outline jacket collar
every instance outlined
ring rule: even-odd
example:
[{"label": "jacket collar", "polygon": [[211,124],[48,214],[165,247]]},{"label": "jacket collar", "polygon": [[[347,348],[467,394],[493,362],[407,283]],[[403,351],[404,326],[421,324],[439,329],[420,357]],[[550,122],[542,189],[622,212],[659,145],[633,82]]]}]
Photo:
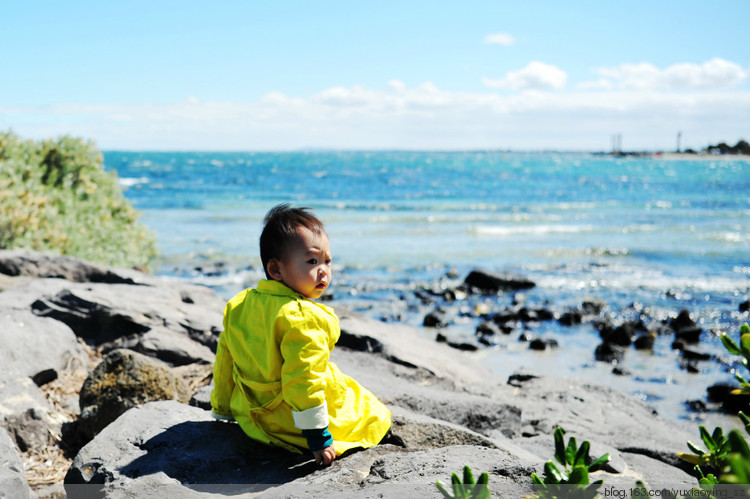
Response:
[{"label": "jacket collar", "polygon": [[259,281],[256,289],[260,292],[278,296],[287,296],[297,298],[304,298],[303,296],[279,281],[263,279]]}]

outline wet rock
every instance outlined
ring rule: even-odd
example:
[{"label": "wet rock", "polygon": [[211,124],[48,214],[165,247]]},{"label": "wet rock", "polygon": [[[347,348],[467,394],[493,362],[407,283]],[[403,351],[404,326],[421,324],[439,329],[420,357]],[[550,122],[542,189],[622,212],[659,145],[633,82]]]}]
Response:
[{"label": "wet rock", "polygon": [[681,354],[683,358],[688,360],[703,361],[712,359],[713,355],[682,347]]},{"label": "wet rock", "polygon": [[440,310],[434,310],[426,315],[423,320],[423,327],[440,328],[447,327],[448,325],[444,312]]},{"label": "wet rock", "polygon": [[656,336],[650,333],[648,334],[642,334],[636,337],[634,343],[634,347],[638,350],[652,350],[654,345]]},{"label": "wet rock", "polygon": [[701,328],[697,326],[691,327],[684,327],[676,331],[675,335],[677,339],[682,340],[689,343],[697,343],[700,341],[700,337],[703,332]]},{"label": "wet rock", "polygon": [[608,342],[604,342],[595,348],[594,356],[597,361],[612,363],[618,363],[624,361],[625,350],[620,346]]},{"label": "wet rock", "polygon": [[185,388],[182,383],[170,370],[169,366],[158,360],[132,351],[123,349],[110,352],[88,377],[81,388],[80,397],[81,414],[77,424],[78,430],[84,438],[92,438],[105,427],[130,408],[145,404],[150,401],[163,400],[175,400],[185,397]]},{"label": "wet rock", "polygon": [[559,323],[566,326],[572,326],[577,325],[582,323],[583,319],[583,312],[579,310],[573,309],[562,313],[558,319]]},{"label": "wet rock", "polygon": [[553,349],[558,347],[558,343],[555,339],[549,338],[536,338],[529,342],[529,349],[541,351],[548,349]]},{"label": "wet rock", "polygon": [[465,284],[486,293],[496,293],[502,291],[510,291],[528,289],[535,287],[535,283],[521,276],[510,274],[502,274],[490,272],[482,270],[473,270],[465,279]]},{"label": "wet rock", "polygon": [[632,373],[627,369],[623,367],[619,366],[615,366],[612,370],[612,374],[619,376],[630,376]]},{"label": "wet rock", "polygon": [[699,413],[703,413],[707,411],[707,407],[706,403],[702,400],[690,400],[684,402],[685,407],[692,412]]},{"label": "wet rock", "polygon": [[600,329],[600,335],[602,339],[605,342],[621,346],[627,346],[631,344],[637,333],[647,331],[642,321],[627,321],[613,328],[610,323],[605,325]]},{"label": "wet rock", "polygon": [[738,388],[736,385],[721,383],[710,385],[707,389],[707,396],[709,401],[720,403],[723,410],[732,413],[736,413],[743,410],[747,415],[750,410],[750,395],[746,394],[737,394],[731,393]]},{"label": "wet rock", "polygon": [[14,441],[4,429],[0,427],[0,495],[3,497],[26,499],[32,497],[31,491],[25,474],[23,465]]},{"label": "wet rock", "polygon": [[739,304],[738,310],[742,313],[750,311],[750,300],[747,300]]},{"label": "wet rock", "polygon": [[599,299],[595,298],[587,298],[582,302],[581,307],[582,311],[584,315],[592,316],[596,316],[600,314],[607,306],[605,302]]},{"label": "wet rock", "polygon": [[669,320],[668,323],[669,327],[675,332],[675,337],[680,340],[690,343],[698,343],[703,330],[692,320],[688,311],[684,309],[679,312],[677,317]]}]

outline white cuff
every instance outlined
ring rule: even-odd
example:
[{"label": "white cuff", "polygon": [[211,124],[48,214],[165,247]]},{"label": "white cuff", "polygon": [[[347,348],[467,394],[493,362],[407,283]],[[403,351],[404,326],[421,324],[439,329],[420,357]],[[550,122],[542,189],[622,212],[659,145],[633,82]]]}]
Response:
[{"label": "white cuff", "polygon": [[292,414],[296,428],[304,430],[309,429],[319,429],[326,428],[329,424],[328,419],[327,404],[325,401],[320,405],[300,412],[292,411]]},{"label": "white cuff", "polygon": [[215,419],[220,420],[233,421],[234,419],[233,417],[229,416],[223,416],[214,412],[215,411],[211,411],[211,416]]}]

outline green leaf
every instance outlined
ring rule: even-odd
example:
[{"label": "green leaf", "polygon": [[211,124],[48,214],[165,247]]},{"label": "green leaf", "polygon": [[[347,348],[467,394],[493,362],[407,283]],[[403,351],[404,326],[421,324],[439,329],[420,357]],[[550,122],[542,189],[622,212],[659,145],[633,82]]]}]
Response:
[{"label": "green leaf", "polygon": [[586,465],[586,461],[588,457],[590,445],[589,441],[584,441],[581,445],[576,454],[571,464],[574,466],[581,465]]},{"label": "green leaf", "polygon": [[721,340],[725,348],[731,353],[735,355],[740,355],[741,351],[740,347],[732,340],[730,336],[725,333],[721,334]]},{"label": "green leaf", "polygon": [[611,459],[609,453],[605,453],[605,454],[601,456],[594,461],[588,466],[588,470],[591,472],[597,471],[604,467]]},{"label": "green leaf", "polygon": [[536,473],[532,473],[531,478],[532,478],[532,482],[537,485],[543,485],[544,483],[541,479]]},{"label": "green leaf", "polygon": [[569,484],[589,484],[589,479],[588,470],[586,466],[574,466],[569,476],[567,482]]},{"label": "green leaf", "polygon": [[467,485],[472,485],[475,483],[473,474],[470,467],[468,465],[464,467],[463,472],[463,483]]},{"label": "green leaf", "polygon": [[710,453],[716,450],[716,445],[711,436],[702,424],[699,428],[701,437],[703,441],[707,447]]},{"label": "green leaf", "polygon": [[720,427],[716,427],[712,435],[712,438],[714,442],[718,445],[722,442],[724,441],[723,429]]},{"label": "green leaf", "polygon": [[465,497],[465,491],[463,486],[461,483],[460,479],[456,473],[452,473],[452,486],[454,497],[459,498]]},{"label": "green leaf", "polygon": [[553,462],[549,461],[544,464],[545,479],[544,483],[549,484],[557,484],[562,482],[565,478],[558,469]]},{"label": "green leaf", "polygon": [[741,411],[738,414],[738,416],[744,424],[745,430],[750,436],[750,418]]},{"label": "green leaf", "polygon": [[564,431],[559,425],[555,430],[554,434],[555,450],[554,457],[559,464],[566,465],[565,453]]},{"label": "green leaf", "polygon": [[750,334],[750,325],[749,325],[746,323],[745,323],[740,326],[740,335]]},{"label": "green leaf", "polygon": [[750,333],[746,333],[741,335],[740,343],[740,347],[742,354],[745,358],[750,358]]},{"label": "green leaf", "polygon": [[571,437],[565,450],[566,464],[571,466],[574,464],[575,458],[577,451],[577,443],[575,437]]},{"label": "green leaf", "polygon": [[695,453],[699,457],[703,456],[706,452],[691,441],[687,441],[687,445],[690,450]]},{"label": "green leaf", "polygon": [[749,464],[750,462],[750,447],[745,439],[738,430],[734,429],[729,432],[728,439],[730,443],[730,448],[733,453],[737,453],[746,459]]},{"label": "green leaf", "polygon": [[[444,498],[449,499],[453,499],[453,498],[445,488],[445,487],[440,481],[436,481],[436,486],[441,494],[442,494]],[[533,475],[532,478],[533,480]]]}]

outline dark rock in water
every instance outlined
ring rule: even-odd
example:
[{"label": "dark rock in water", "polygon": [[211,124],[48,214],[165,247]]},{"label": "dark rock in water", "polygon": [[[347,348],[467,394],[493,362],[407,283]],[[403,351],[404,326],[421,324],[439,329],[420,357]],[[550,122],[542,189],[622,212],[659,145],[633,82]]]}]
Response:
[{"label": "dark rock in water", "polygon": [[558,347],[558,343],[555,339],[549,338],[536,338],[529,342],[529,348],[533,350],[537,350],[542,351],[548,348],[552,349]]},{"label": "dark rock in water", "polygon": [[532,373],[521,370],[513,373],[509,376],[507,380],[507,384],[517,387],[521,387],[525,383],[532,380],[539,378],[539,376]]},{"label": "dark rock in water", "polygon": [[529,342],[533,341],[537,338],[533,333],[527,331],[523,332],[519,335],[518,341],[523,342]]},{"label": "dark rock in water", "polygon": [[606,308],[606,304],[604,301],[594,298],[588,298],[582,302],[581,308],[584,315],[589,315],[594,316],[598,315]]},{"label": "dark rock in water", "polygon": [[13,441],[6,431],[0,427],[0,494],[4,497],[26,499],[32,497],[31,492],[24,470],[23,464]]},{"label": "dark rock in water", "polygon": [[445,343],[447,342],[447,338],[444,334],[440,333],[437,333],[435,339],[436,342],[441,343]]},{"label": "dark rock in water", "polygon": [[583,320],[583,314],[581,311],[573,309],[565,312],[559,317],[558,322],[563,325],[567,326],[571,326],[581,324]]},{"label": "dark rock in water", "polygon": [[466,342],[461,342],[447,341],[448,346],[455,349],[465,351],[475,351],[480,348],[475,344]]},{"label": "dark rock in water", "polygon": [[714,357],[710,354],[700,352],[686,348],[681,348],[681,353],[682,357],[688,360],[704,361],[712,359]]},{"label": "dark rock in water", "polygon": [[682,350],[686,348],[686,345],[684,341],[677,339],[679,340],[674,340],[671,345],[672,350]]},{"label": "dark rock in water", "polygon": [[691,359],[689,360],[684,360],[681,365],[681,367],[685,369],[688,373],[695,374],[699,374],[701,371],[696,361]]},{"label": "dark rock in water", "polygon": [[696,323],[691,319],[689,312],[685,309],[681,310],[676,318],[673,318],[668,321],[668,325],[676,332],[683,328],[688,327],[695,327]]},{"label": "dark rock in water", "polygon": [[637,337],[634,342],[634,347],[639,350],[648,350],[652,349],[655,341],[655,334],[642,334]]},{"label": "dark rock in water", "polygon": [[624,361],[625,350],[621,347],[608,342],[604,342],[596,347],[594,354],[596,360],[611,363],[618,363]]},{"label": "dark rock in water", "polygon": [[680,340],[690,343],[697,343],[700,341],[700,337],[703,331],[700,327],[696,326],[687,326],[681,328],[675,332],[675,336]]},{"label": "dark rock in water", "polygon": [[554,314],[550,310],[543,308],[536,308],[534,309],[525,307],[521,307],[518,311],[518,317],[520,321],[527,322],[535,322],[548,321],[554,319]]},{"label": "dark rock in water", "polygon": [[706,403],[702,400],[696,399],[698,400],[692,400],[684,402],[685,407],[692,412],[702,413],[707,411],[707,407]]},{"label": "dark rock in water", "polygon": [[611,370],[612,374],[620,376],[630,376],[632,373],[628,370],[620,366],[616,366]]},{"label": "dark rock in water", "polygon": [[499,326],[495,322],[483,320],[477,327],[476,332],[477,336],[484,337],[489,337],[500,334],[502,332]]},{"label": "dark rock in water", "polygon": [[684,309],[682,309],[676,318],[673,318],[668,321],[668,325],[675,333],[677,339],[690,343],[694,343],[699,342],[702,330],[692,319],[688,311]]},{"label": "dark rock in water", "polygon": [[613,328],[609,325],[604,325],[600,331],[600,337],[606,342],[621,346],[627,346],[631,344],[637,332],[646,330],[641,321],[627,321]]},{"label": "dark rock in water", "polygon": [[150,401],[165,400],[175,400],[185,397],[185,388],[181,380],[175,377],[167,365],[156,359],[129,350],[121,349],[110,352],[88,377],[81,388],[80,397],[81,414],[77,424],[79,431],[84,438],[92,438],[105,427],[130,408],[145,404]]},{"label": "dark rock in water", "polygon": [[738,310],[743,313],[746,312],[750,311],[750,300],[747,300],[739,304],[739,306]]},{"label": "dark rock in water", "polygon": [[750,395],[746,394],[733,394],[732,392],[738,388],[737,386],[723,383],[720,383],[709,386],[707,390],[708,401],[720,403],[723,410],[732,413],[736,413],[743,410],[747,415],[750,410]]},{"label": "dark rock in water", "polygon": [[480,270],[473,270],[465,279],[465,284],[471,287],[476,288],[484,292],[496,293],[500,291],[510,291],[528,289],[535,287],[535,283],[521,276],[509,274],[501,274]]},{"label": "dark rock in water", "polygon": [[423,327],[441,328],[449,326],[445,319],[445,315],[442,311],[436,310],[429,313],[424,317],[423,322]]}]

